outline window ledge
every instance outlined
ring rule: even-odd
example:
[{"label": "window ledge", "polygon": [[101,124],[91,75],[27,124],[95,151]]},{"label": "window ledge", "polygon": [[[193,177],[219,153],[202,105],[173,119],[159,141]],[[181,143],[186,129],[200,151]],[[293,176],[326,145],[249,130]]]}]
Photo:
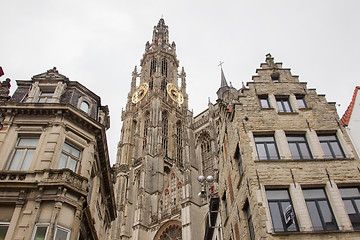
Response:
[{"label": "window ledge", "polygon": [[308,111],[313,109],[309,107],[308,107],[304,108],[298,108],[299,111]]},{"label": "window ledge", "polygon": [[322,235],[335,234],[352,233],[358,235],[360,232],[360,230],[325,230],[323,231],[305,231],[299,232],[301,231],[293,232],[282,232],[270,233],[271,235],[276,236],[280,236],[297,235]]},{"label": "window ledge", "polygon": [[279,115],[296,115],[300,113],[297,112],[278,112]]},{"label": "window ledge", "polygon": [[265,110],[270,111],[268,110],[273,110],[275,109],[271,107],[267,108],[262,108],[261,106],[261,110]]},{"label": "window ledge", "polygon": [[254,160],[255,164],[257,162],[317,162],[322,161],[320,162],[327,161],[335,161],[340,160],[342,161],[347,160],[351,161],[356,159],[352,157],[350,158],[321,158],[303,159],[278,159],[260,160]]}]

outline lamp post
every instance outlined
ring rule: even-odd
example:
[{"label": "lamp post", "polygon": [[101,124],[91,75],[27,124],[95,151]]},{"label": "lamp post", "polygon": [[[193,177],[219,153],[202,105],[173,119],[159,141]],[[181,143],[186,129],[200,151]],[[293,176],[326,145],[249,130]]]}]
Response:
[{"label": "lamp post", "polygon": [[197,179],[200,183],[201,186],[201,190],[198,194],[199,197],[205,199],[208,205],[209,209],[207,215],[208,215],[208,219],[209,227],[213,227],[211,226],[210,209],[210,201],[211,197],[214,192],[214,187],[212,184],[214,180],[214,178],[211,174],[206,177],[202,175],[199,175]]}]

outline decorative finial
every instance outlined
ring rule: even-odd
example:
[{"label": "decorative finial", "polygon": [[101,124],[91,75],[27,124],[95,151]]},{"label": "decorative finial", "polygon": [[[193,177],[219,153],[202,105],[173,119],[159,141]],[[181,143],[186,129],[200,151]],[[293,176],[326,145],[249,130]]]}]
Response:
[{"label": "decorative finial", "polygon": [[222,65],[225,63],[220,61],[221,62],[217,65],[220,66],[222,69]]}]

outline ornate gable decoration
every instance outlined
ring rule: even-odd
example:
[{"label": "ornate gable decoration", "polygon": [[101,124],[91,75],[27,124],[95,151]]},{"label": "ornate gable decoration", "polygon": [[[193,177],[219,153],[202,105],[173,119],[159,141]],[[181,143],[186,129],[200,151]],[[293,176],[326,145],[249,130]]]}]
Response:
[{"label": "ornate gable decoration", "polygon": [[10,99],[9,92],[10,94],[10,80],[8,77],[6,80],[0,83],[0,102],[6,101]]},{"label": "ornate gable decoration", "polygon": [[159,200],[159,211],[160,215],[159,218],[162,219],[177,213],[180,212],[181,206],[181,201],[183,197],[182,195],[183,179],[179,176],[181,175],[172,169],[168,175],[164,185],[164,188]]},{"label": "ornate gable decoration", "polygon": [[49,80],[60,81],[69,81],[69,79],[65,76],[61,74],[60,75],[58,71],[55,66],[54,68],[51,69],[44,73],[39,74],[32,77],[34,78],[32,78],[35,82],[36,80],[39,81]]}]

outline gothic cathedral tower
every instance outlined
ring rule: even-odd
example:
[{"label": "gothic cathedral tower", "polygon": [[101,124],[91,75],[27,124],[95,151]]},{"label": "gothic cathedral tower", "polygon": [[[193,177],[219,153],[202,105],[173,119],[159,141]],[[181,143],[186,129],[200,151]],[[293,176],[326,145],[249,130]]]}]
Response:
[{"label": "gothic cathedral tower", "polygon": [[140,62],[141,69],[140,74],[135,66],[132,76],[131,87],[128,97],[126,108],[122,113],[123,124],[115,168],[116,179],[115,188],[118,216],[117,220],[113,223],[112,238],[117,239],[147,240],[154,239],[198,239],[203,233],[203,229],[198,226],[194,226],[194,222],[203,222],[200,216],[204,216],[204,207],[197,195],[199,191],[199,185],[196,179],[199,174],[200,164],[196,162],[194,144],[194,135],[191,129],[192,113],[188,111],[188,96],[186,92],[186,76],[184,68],[178,73],[179,64],[176,53],[176,46],[173,41],[170,45],[168,28],[162,18],[154,28],[152,42],[146,42],[145,52]]}]

